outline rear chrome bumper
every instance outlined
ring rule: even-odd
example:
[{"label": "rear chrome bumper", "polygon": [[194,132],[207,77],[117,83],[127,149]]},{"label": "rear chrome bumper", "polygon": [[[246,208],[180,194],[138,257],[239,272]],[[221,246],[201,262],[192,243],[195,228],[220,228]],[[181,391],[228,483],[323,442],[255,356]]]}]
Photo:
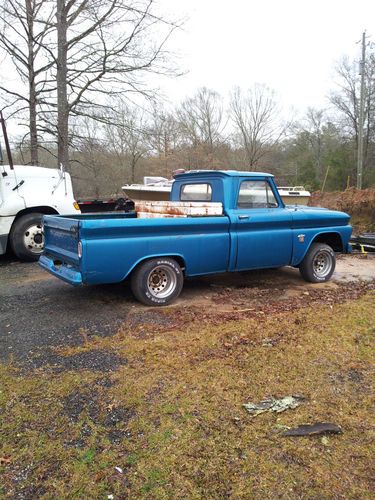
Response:
[{"label": "rear chrome bumper", "polygon": [[78,271],[72,267],[67,264],[63,263],[60,265],[56,265],[53,259],[47,255],[42,255],[39,260],[39,265],[44,269],[56,277],[71,285],[76,286],[82,285],[82,274]]}]

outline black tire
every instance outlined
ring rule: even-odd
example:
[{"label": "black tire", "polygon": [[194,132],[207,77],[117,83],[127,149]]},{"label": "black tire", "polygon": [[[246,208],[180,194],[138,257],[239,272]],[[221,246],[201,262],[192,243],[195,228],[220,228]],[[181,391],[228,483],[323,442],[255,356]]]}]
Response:
[{"label": "black tire", "polygon": [[44,245],[44,237],[42,227],[42,220],[43,214],[39,213],[29,213],[18,218],[13,224],[10,235],[10,244],[14,253],[20,260],[27,261],[37,261],[42,253]]},{"label": "black tire", "polygon": [[313,243],[307,253],[300,265],[299,269],[302,276],[306,281],[314,283],[319,283],[328,281],[331,277],[335,269],[336,261],[335,253],[329,245],[322,243]]},{"label": "black tire", "polygon": [[133,272],[131,276],[131,288],[136,299],[146,305],[153,306],[161,306],[168,305],[180,295],[183,285],[184,277],[181,269],[179,265],[173,258],[161,257],[159,258],[151,259],[140,264]]}]

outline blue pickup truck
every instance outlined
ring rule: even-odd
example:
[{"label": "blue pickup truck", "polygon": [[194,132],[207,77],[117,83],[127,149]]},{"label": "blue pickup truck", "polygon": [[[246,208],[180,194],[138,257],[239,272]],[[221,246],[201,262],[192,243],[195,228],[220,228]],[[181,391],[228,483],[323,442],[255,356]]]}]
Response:
[{"label": "blue pickup truck", "polygon": [[68,216],[44,216],[45,248],[39,262],[42,267],[57,277],[73,285],[115,283],[130,279],[132,292],[138,300],[147,305],[159,306],[168,304],[178,297],[183,286],[184,277],[188,277],[218,273],[287,266],[298,267],[303,278],[311,282],[324,282],[330,279],[335,269],[335,252],[350,253],[349,239],[353,228],[349,225],[350,216],[341,212],[302,206],[285,206],[279,194],[272,174],[230,171],[197,171],[176,175],[172,189],[170,201],[187,201],[202,202],[202,207],[220,204],[222,210],[219,215],[204,215],[173,218],[139,218],[136,213],[84,214]]}]

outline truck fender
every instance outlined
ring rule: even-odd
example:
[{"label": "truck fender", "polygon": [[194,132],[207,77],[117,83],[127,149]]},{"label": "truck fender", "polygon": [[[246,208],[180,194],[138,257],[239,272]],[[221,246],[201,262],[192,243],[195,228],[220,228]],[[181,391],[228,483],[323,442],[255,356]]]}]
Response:
[{"label": "truck fender", "polygon": [[135,262],[133,266],[132,266],[124,277],[123,279],[124,279],[128,278],[133,271],[142,263],[148,260],[155,258],[161,258],[165,257],[172,258],[176,260],[180,266],[184,274],[185,274],[186,267],[185,258],[180,254],[167,253],[169,254],[151,254],[145,257],[140,258],[139,260]]},{"label": "truck fender", "polygon": [[293,258],[292,265],[298,267],[303,260],[313,243],[326,243],[336,252],[345,252],[342,237],[338,231],[331,231],[328,229],[317,233],[313,230],[297,230],[294,232],[293,245]]},{"label": "truck fender", "polygon": [[59,213],[55,208],[48,206],[31,206],[33,207],[28,207],[19,211],[16,215],[13,223],[20,217],[27,214],[32,213],[41,213],[45,215],[59,215]]},{"label": "truck fender", "polygon": [[55,208],[48,206],[31,206],[33,207],[28,207],[19,211],[15,216],[14,220],[12,224],[12,227],[21,216],[31,213],[41,213],[44,215],[59,215],[59,213]]}]

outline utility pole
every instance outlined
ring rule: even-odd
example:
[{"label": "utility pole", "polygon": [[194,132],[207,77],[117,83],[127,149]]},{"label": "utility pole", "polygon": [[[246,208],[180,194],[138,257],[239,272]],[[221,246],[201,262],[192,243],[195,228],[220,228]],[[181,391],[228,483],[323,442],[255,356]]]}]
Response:
[{"label": "utility pole", "polygon": [[366,52],[366,32],[363,32],[362,37],[362,56],[360,66],[361,83],[360,90],[360,102],[358,126],[358,142],[357,165],[357,188],[362,190],[363,164],[363,140],[364,118],[365,87],[365,74]]}]

